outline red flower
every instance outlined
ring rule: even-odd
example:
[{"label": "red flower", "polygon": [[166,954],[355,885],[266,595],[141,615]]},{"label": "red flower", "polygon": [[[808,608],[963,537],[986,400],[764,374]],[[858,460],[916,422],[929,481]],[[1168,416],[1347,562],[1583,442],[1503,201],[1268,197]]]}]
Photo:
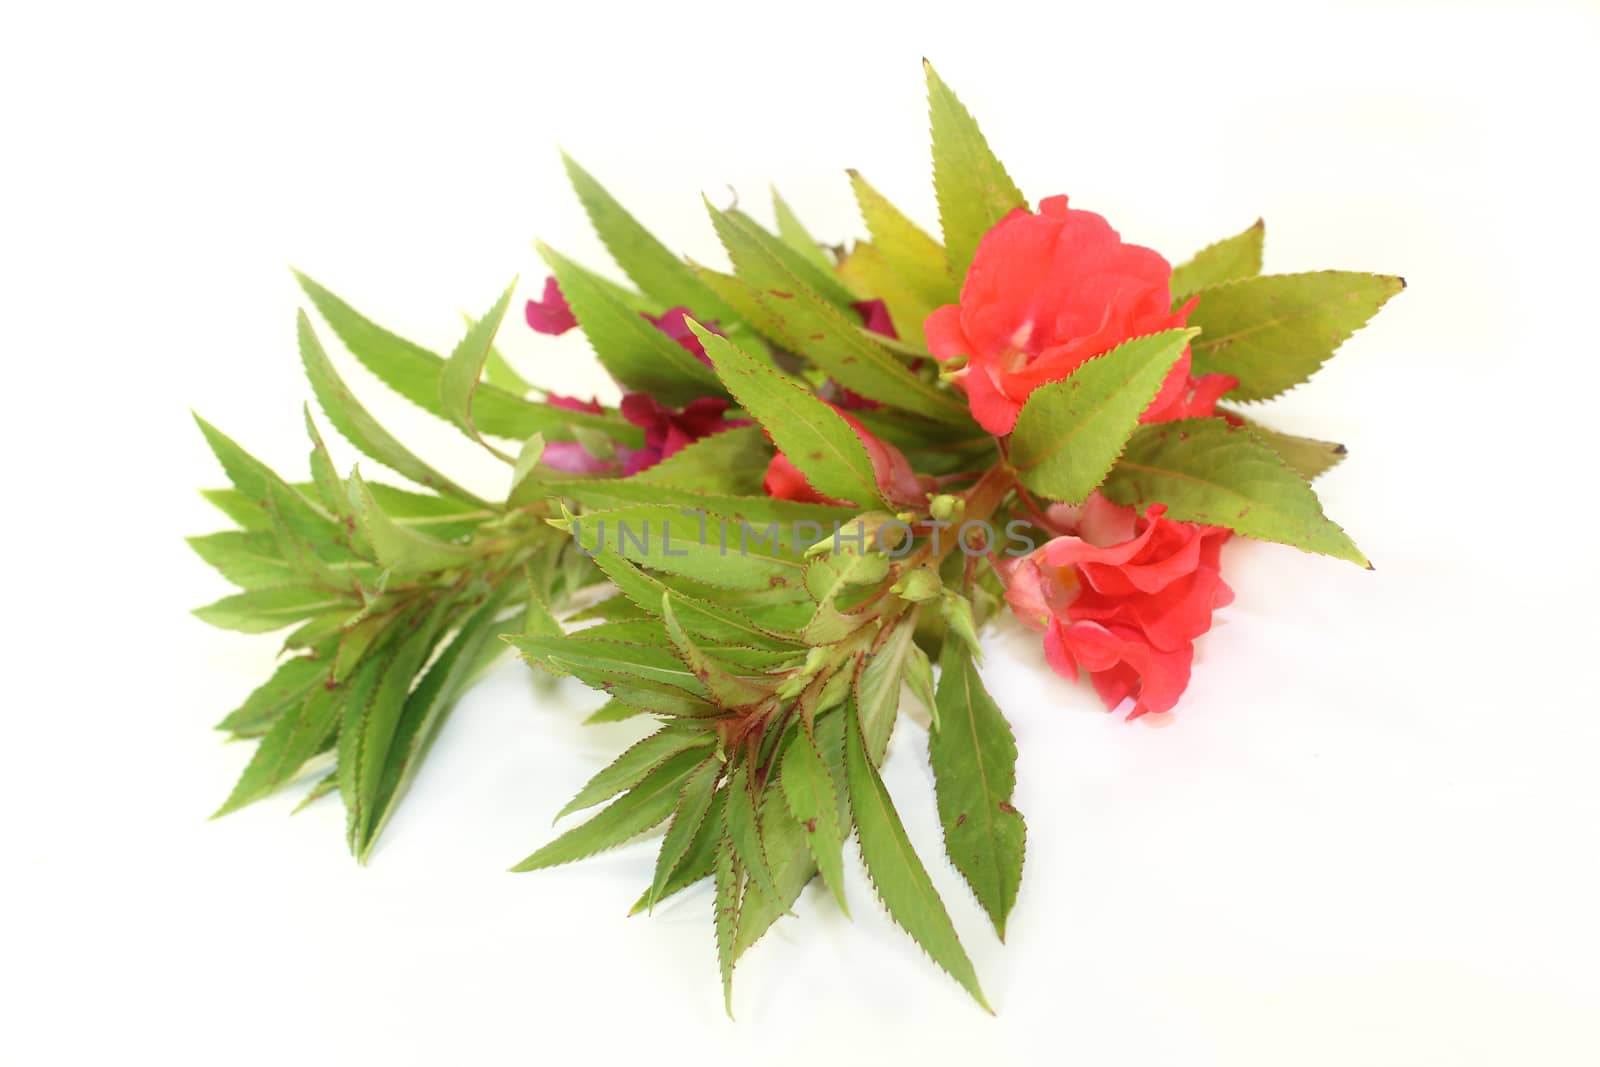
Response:
[{"label": "red flower", "polygon": [[620,410],[627,421],[645,430],[645,447],[628,454],[623,465],[623,476],[635,474],[675,454],[690,443],[730,428],[748,425],[748,420],[727,420],[723,415],[731,404],[725,399],[708,397],[696,399],[677,412],[663,406],[654,398],[644,393],[628,393],[621,399]]},{"label": "red flower", "polygon": [[[540,459],[541,464],[551,469],[571,473],[602,473],[615,468],[616,462],[595,456],[582,444],[576,441],[552,441],[547,443]],[[546,401],[554,407],[595,414],[604,413],[604,407],[594,400],[584,401],[574,398],[551,393],[546,396]]]},{"label": "red flower", "polygon": [[[853,416],[836,408],[839,414],[852,428],[864,446],[872,464],[875,481],[890,503],[906,506],[919,506],[926,502],[931,483],[925,483],[914,471],[909,462],[900,450],[873,435]],[[779,450],[770,462],[763,486],[770,497],[801,502],[841,505],[849,503],[865,505],[866,501],[843,501],[824,496],[813,488],[802,472]]]},{"label": "red flower", "polygon": [[[1183,325],[1194,300],[1174,312],[1171,307],[1169,263],[1153,250],[1125,243],[1099,214],[1067,208],[1066,196],[1043,199],[1037,215],[1018,208],[995,225],[981,240],[962,287],[960,303],[939,308],[927,318],[924,328],[931,353],[942,359],[965,355],[969,363],[953,377],[967,393],[974,417],[990,434],[1010,433],[1023,404],[1034,387],[1066,377],[1082,363],[1130,339]],[[1146,422],[1209,413],[1208,404],[1234,383],[1191,382],[1189,352],[1185,350],[1144,416]],[[1191,388],[1200,388],[1199,403],[1187,399]]]},{"label": "red flower", "polygon": [[552,335],[560,335],[575,327],[577,322],[555,278],[547,277],[541,301],[528,300],[524,314],[528,325],[537,332]]},{"label": "red flower", "polygon": [[1221,546],[1231,534],[1226,529],[1165,519],[1165,505],[1150,505],[1143,518],[1095,493],[1073,519],[1077,534],[1055,538],[1025,558],[999,562],[1010,606],[1026,626],[1044,631],[1046,657],[1056,672],[1075,679],[1080,668],[1090,673],[1092,682],[1109,710],[1131,696],[1136,700],[1129,718],[1172,709],[1188,683],[1194,640],[1210,629],[1213,611],[1231,602],[1233,593],[1221,579],[1218,567]]}]

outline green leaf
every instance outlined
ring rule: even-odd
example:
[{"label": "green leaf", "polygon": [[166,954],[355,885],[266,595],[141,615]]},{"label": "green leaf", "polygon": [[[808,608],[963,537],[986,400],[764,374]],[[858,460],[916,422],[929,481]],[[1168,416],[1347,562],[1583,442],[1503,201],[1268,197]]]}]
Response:
[{"label": "green leaf", "polygon": [[292,584],[298,579],[295,570],[278,554],[276,539],[265,531],[230,530],[185,539],[197,555],[231,583],[245,589]]},{"label": "green leaf", "polygon": [[759,426],[751,425],[726,429],[691,443],[672,455],[628,479],[638,483],[736,496],[764,494],[763,479],[772,452]]},{"label": "green leaf", "polygon": [[478,554],[467,547],[443,541],[428,534],[415,527],[405,526],[393,521],[378,504],[375,497],[357,471],[353,471],[348,484],[348,492],[358,529],[367,537],[381,565],[395,572],[409,574],[451,569],[467,564],[478,558]]},{"label": "green leaf", "polygon": [[[872,186],[855,169],[848,172],[859,207],[875,248],[888,268],[931,308],[959,300],[959,283],[950,273],[944,248]],[[921,324],[919,320],[915,325],[920,334]]]},{"label": "green leaf", "polygon": [[[206,497],[246,528],[271,529],[271,520],[267,513],[268,501],[275,500],[283,520],[295,531],[315,541],[326,543],[339,543],[342,538],[342,528],[327,512],[299,490],[289,485],[268,467],[199,416],[193,415],[197,424],[230,481],[243,499],[224,497],[221,491],[211,491]],[[275,497],[274,489],[284,491]]]},{"label": "green leaf", "polygon": [[590,820],[568,831],[528,856],[511,870],[519,872],[541,869],[576,861],[617,846],[660,824],[675,810],[687,777],[708,761],[702,752],[690,751],[671,757],[651,772],[639,783]]},{"label": "green leaf", "polygon": [[875,764],[882,764],[896,720],[915,630],[914,619],[909,618],[901,623],[877,651],[864,662],[855,680],[855,705],[868,750]]},{"label": "green leaf", "polygon": [[622,752],[616,760],[593,776],[585,786],[557,813],[556,822],[571,813],[599,804],[636,785],[643,777],[670,757],[687,750],[712,746],[717,738],[714,732],[701,728],[689,721],[679,720],[646,737]]},{"label": "green leaf", "polygon": [[[586,513],[576,519],[554,520],[570,531],[584,552],[591,555],[604,547],[632,561],[661,572],[680,575],[723,588],[742,590],[767,590],[800,587],[803,563],[792,545],[792,532],[777,523],[771,528],[755,527],[713,512],[698,516],[685,514],[677,506],[637,505]],[[726,535],[725,549],[720,541]]]},{"label": "green leaf", "polygon": [[1102,491],[1115,502],[1140,508],[1156,502],[1167,504],[1170,519],[1227,527],[1241,534],[1347,560],[1370,569],[1370,563],[1340,527],[1326,518],[1310,486],[1271,449],[1247,430],[1233,427],[1220,419],[1190,419],[1142,427],[1135,435]]},{"label": "green leaf", "polygon": [[699,764],[685,780],[674,815],[662,842],[648,899],[647,909],[660,899],[673,873],[689,851],[712,805],[713,798],[724,766],[720,761],[710,758]]},{"label": "green leaf", "polygon": [[406,699],[381,775],[378,792],[371,806],[371,827],[361,845],[360,855],[364,861],[405,792],[435,736],[461,696],[475,678],[485,650],[503,648],[495,639],[501,626],[498,615],[506,596],[504,589],[489,597],[462,625],[454,637],[427,670]]},{"label": "green leaf", "polygon": [[474,422],[472,410],[474,395],[479,387],[485,364],[517,284],[514,279],[495,304],[485,315],[473,322],[442,368],[439,381],[440,405],[445,417],[496,455],[505,458],[504,454],[484,440]]},{"label": "green leaf", "polygon": [[1012,802],[1015,785],[1016,741],[1004,716],[985,689],[968,652],[958,641],[944,642],[937,698],[940,725],[929,733],[929,760],[934,772],[938,806],[947,853],[989,915],[1000,939],[1004,941],[1006,921],[1020,887],[1025,845],[1025,824]]},{"label": "green leaf", "polygon": [[747,872],[752,882],[772,898],[778,899],[782,894],[767,859],[763,828],[756,795],[749,781],[747,769],[741,765],[733,774],[728,787],[727,832],[743,869]]},{"label": "green leaf", "polygon": [[[742,644],[799,648],[792,639],[759,626],[730,608],[676,592],[674,598],[675,611],[684,630],[705,640],[719,644]],[[595,562],[627,598],[655,617],[660,617],[662,599],[669,587],[614,553],[607,551],[596,555]]]},{"label": "green leaf", "polygon": [[884,302],[899,341],[892,341],[873,334],[875,342],[893,351],[912,352],[919,358],[927,358],[923,323],[938,305],[928,302],[907,284],[904,279],[872,243],[857,242],[839,265],[838,274],[847,284]]},{"label": "green leaf", "polygon": [[683,306],[699,317],[721,320],[725,324],[738,317],[736,312],[700,281],[691,267],[649,233],[590,175],[564,153],[563,161],[573,187],[600,238],[617,264],[638,287],[665,306]]},{"label": "green leaf", "polygon": [[1236,376],[1240,385],[1229,393],[1232,400],[1261,400],[1276,396],[1309,379],[1347,338],[1374,316],[1386,301],[1406,287],[1402,277],[1338,271],[1258,276],[1200,289],[1198,306],[1188,316],[1188,325],[1200,327],[1204,334],[1192,346],[1193,374],[1220,373]]},{"label": "green leaf", "polygon": [[932,882],[914,850],[889,795],[863,743],[861,727],[847,707],[846,759],[851,807],[855,817],[860,854],[868,875],[890,915],[942,969],[952,976],[987,1011],[992,1012],[984,996],[972,964],[961,945],[955,929]]},{"label": "green leaf", "polygon": [[774,185],[771,190],[778,234],[782,241],[819,270],[831,275],[834,269],[834,263],[821,244],[813,238]]},{"label": "green leaf", "polygon": [[777,329],[770,336],[783,347],[803,354],[836,381],[858,393],[934,419],[964,424],[970,422],[967,405],[949,390],[923,380],[909,370],[900,357],[861,328],[858,315],[831,302],[795,268],[796,257],[780,243],[737,213],[719,212],[707,204],[713,223],[737,270],[740,279],[755,288],[754,298],[771,316],[764,329]]},{"label": "green leaf", "polygon": [[668,635],[680,658],[688,665],[717,704],[730,710],[753,706],[770,696],[770,690],[731,673],[697,645],[679,622],[673,610],[672,594],[663,591],[660,607],[660,614]]},{"label": "green leaf", "polygon": [[[828,304],[838,308],[848,308],[857,298],[837,277],[830,266],[821,266],[758,224],[746,214],[733,207],[723,213],[706,202],[725,244],[729,239],[721,233],[724,224],[738,230],[740,236],[734,243],[745,249],[760,248],[765,259],[770,261],[769,269],[780,270],[785,276],[795,279]],[[745,270],[741,265],[738,273],[743,277]],[[736,266],[740,265],[739,258],[735,257]]]},{"label": "green leaf", "polygon": [[[715,850],[725,831],[725,812],[728,792],[724,789],[715,793],[709,810],[703,819],[690,846],[665,884],[655,903],[660,903],[706,878],[714,874]],[[629,910],[629,917],[650,909],[650,890],[648,886]]]},{"label": "green leaf", "polygon": [[1259,219],[1254,224],[1237,235],[1217,241],[1198,252],[1189,260],[1173,268],[1170,285],[1174,308],[1182,305],[1189,296],[1206,287],[1258,275],[1262,267],[1264,232],[1264,221]]},{"label": "green leaf", "polygon": [[738,404],[753,415],[778,446],[821,495],[865,505],[883,501],[866,448],[852,427],[833,409],[795,381],[760,363],[725,339],[691,323],[719,375]]},{"label": "green leaf", "polygon": [[312,445],[309,461],[318,502],[333,515],[342,516],[346,510],[343,481],[339,476],[313,417],[310,404],[302,406],[307,433]]},{"label": "green leaf", "polygon": [[716,943],[726,1013],[732,1018],[731,998],[742,885],[742,872],[729,837],[724,833],[716,847],[714,871],[715,887],[714,901]]},{"label": "green leaf", "polygon": [[296,622],[330,612],[353,611],[359,605],[351,596],[338,594],[321,587],[291,585],[261,588],[230,596],[194,610],[193,614],[214,627],[247,633],[263,633],[281,629]]},{"label": "green leaf", "polygon": [[[298,282],[338,338],[355,358],[392,390],[436,416],[444,417],[439,386],[444,360],[436,354],[372,323],[349,305],[305,275],[295,272]],[[643,444],[642,432],[614,413],[600,415],[570,410],[528,400],[493,385],[480,385],[473,401],[474,424],[484,434],[519,441],[539,432],[551,440],[572,440],[571,426],[581,426],[610,435],[633,448]]]},{"label": "green leaf", "polygon": [[1309,482],[1342,462],[1348,452],[1344,444],[1297,436],[1272,429],[1235,411],[1219,407],[1219,414],[1226,413],[1230,418],[1239,419],[1252,433],[1275,451],[1287,465]]},{"label": "green leaf", "polygon": [[294,778],[308,760],[324,748],[339,721],[341,693],[317,684],[311,688],[293,711],[278,718],[262,739],[232,792],[212,817],[221,817],[268,795]]},{"label": "green leaf", "polygon": [[216,729],[230,733],[236,738],[261,737],[287,710],[300,706],[314,686],[321,684],[329,678],[329,666],[324,657],[305,655],[290,658],[281,663],[270,678],[250,694],[241,705],[217,724]]},{"label": "green leaf", "polygon": [[617,298],[582,268],[541,243],[537,248],[554,273],[569,304],[597,358],[614,379],[627,388],[652,395],[664,403],[677,405],[720,392],[720,385],[712,371],[687,350]]},{"label": "green leaf", "polygon": [[848,917],[849,911],[844,889],[842,851],[845,833],[845,823],[838,809],[834,781],[812,735],[804,727],[796,730],[783,759],[780,782],[789,811],[806,831],[807,843],[825,882],[842,912]]},{"label": "green leaf", "polygon": [[1029,395],[1017,419],[1011,438],[1010,460],[1029,489],[1058,501],[1080,503],[1104,480],[1183,350],[1198,331],[1175,329],[1131,340],[1079,366],[1065,379],[1040,386]]},{"label": "green leaf", "polygon": [[313,390],[328,419],[341,434],[361,452],[417,483],[472,503],[487,506],[486,502],[461,487],[417,457],[377,423],[355,397],[339,376],[317,338],[304,311],[297,313],[297,326],[301,358]]},{"label": "green leaf", "polygon": [[980,239],[1013,208],[1026,207],[1026,200],[991,151],[975,120],[925,59],[933,150],[934,183],[950,274],[956,280],[964,279]]}]

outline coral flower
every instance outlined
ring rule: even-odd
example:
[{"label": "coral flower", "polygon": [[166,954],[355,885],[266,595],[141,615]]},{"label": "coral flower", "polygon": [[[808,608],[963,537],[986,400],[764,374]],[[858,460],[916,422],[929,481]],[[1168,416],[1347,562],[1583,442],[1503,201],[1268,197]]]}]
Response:
[{"label": "coral flower", "polygon": [[[1169,285],[1172,268],[1161,255],[1145,247],[1124,243],[1102,216],[1068,208],[1066,196],[1043,199],[1036,214],[1018,208],[995,225],[980,242],[962,288],[959,304],[935,309],[924,325],[930,351],[939,359],[967,356],[968,364],[953,377],[966,392],[974,417],[990,434],[1009,434],[1028,395],[1040,385],[1065,378],[1082,363],[1136,337],[1183,326],[1194,300],[1173,311]],[[1189,377],[1190,357],[1186,348],[1145,414],[1145,422],[1208,414],[1218,395],[1233,385],[1232,381],[1194,381]]]},{"label": "coral flower", "polygon": [[1219,576],[1219,554],[1229,530],[1166,519],[1164,505],[1151,505],[1142,518],[1095,493],[1074,518],[1076,534],[1055,538],[1025,558],[999,561],[1009,604],[1026,626],[1044,631],[1047,660],[1057,672],[1073,679],[1084,669],[1109,710],[1131,697],[1135,702],[1130,717],[1172,709],[1188,683],[1195,639],[1209,630],[1214,610],[1232,602],[1232,592]]}]

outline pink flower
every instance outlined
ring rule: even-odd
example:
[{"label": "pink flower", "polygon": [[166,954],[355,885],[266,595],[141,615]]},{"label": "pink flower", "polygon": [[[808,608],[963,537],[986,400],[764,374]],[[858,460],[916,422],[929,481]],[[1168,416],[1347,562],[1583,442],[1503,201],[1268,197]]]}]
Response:
[{"label": "pink flower", "polygon": [[577,322],[555,278],[547,277],[541,301],[529,300],[526,305],[525,315],[528,325],[537,332],[550,335],[560,335],[575,327]]},{"label": "pink flower", "polygon": [[1131,508],[1118,507],[1097,493],[1074,515],[1053,510],[1052,519],[1066,518],[1077,532],[1055,538],[1025,558],[999,561],[1009,604],[1026,626],[1044,631],[1046,658],[1057,672],[1072,679],[1085,669],[1109,710],[1131,697],[1136,701],[1130,717],[1171,710],[1188,684],[1194,640],[1210,629],[1213,611],[1231,602],[1232,593],[1219,574],[1220,548],[1231,534],[1226,529],[1168,520],[1165,505],[1151,505],[1141,519]]},{"label": "pink flower", "polygon": [[[674,306],[658,317],[641,312],[641,316],[708,366],[712,365],[699,338],[690,329],[686,321],[691,317],[691,312],[686,307]],[[713,333],[724,336],[716,321],[711,320],[699,323]]]},{"label": "pink flower", "polygon": [[[1153,250],[1125,243],[1100,215],[1068,208],[1066,196],[1043,199],[1036,214],[1018,208],[999,222],[982,238],[963,284],[959,304],[940,307],[923,324],[930,351],[941,360],[965,355],[969,361],[953,378],[966,391],[975,420],[993,435],[1009,434],[1028,395],[1040,385],[1065,378],[1082,363],[1133,338],[1184,325],[1194,300],[1175,311],[1171,308],[1169,263]],[[1144,416],[1146,423],[1209,413],[1217,397],[1237,382],[1212,376],[1197,381],[1190,377],[1190,354],[1185,349]]]},{"label": "pink flower", "polygon": [[620,407],[622,415],[631,423],[645,430],[645,447],[629,454],[623,465],[623,476],[635,474],[675,454],[689,444],[727,429],[747,425],[749,420],[727,420],[724,415],[731,403],[725,399],[709,397],[695,399],[677,412],[663,406],[654,398],[644,393],[629,393],[623,397]]},{"label": "pink flower", "polygon": [[[551,469],[564,472],[585,474],[602,473],[615,469],[617,462],[593,455],[582,443],[575,441],[549,441],[540,458],[541,464]],[[552,393],[547,395],[546,401],[554,407],[599,415],[604,412],[603,406],[593,399],[585,401]],[[626,458],[627,450],[619,450],[619,454]]]}]

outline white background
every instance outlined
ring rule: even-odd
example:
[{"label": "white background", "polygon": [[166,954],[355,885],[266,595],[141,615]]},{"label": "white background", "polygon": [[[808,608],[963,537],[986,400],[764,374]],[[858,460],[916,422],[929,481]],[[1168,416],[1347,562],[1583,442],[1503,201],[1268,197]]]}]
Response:
[{"label": "white background", "polygon": [[[1,1060],[20,1063],[805,1062],[1192,1064],[1582,1064],[1600,1059],[1593,1009],[1600,987],[1594,499],[1597,16],[1592,4],[1099,5],[1095,6],[805,4],[546,5],[414,15],[393,5],[34,5],[5,14],[0,39],[6,606]],[[1026,882],[1003,947],[941,855],[921,727],[902,723],[886,775],[1000,1014],[988,1018],[890,926],[856,877],[851,924],[815,889],[738,971],[735,1024],[722,1018],[706,893],[689,893],[649,919],[623,917],[652,865],[649,844],[556,872],[514,877],[503,869],[550,836],[549,816],[639,728],[579,726],[595,694],[541,685],[511,662],[460,707],[369,869],[345,857],[336,802],[288,819],[291,796],[207,823],[249,754],[209,730],[268,670],[275,642],[208,630],[185,611],[228,591],[179,540],[222,524],[192,490],[222,480],[186,414],[191,405],[281,470],[303,465],[291,262],[391,327],[439,349],[516,274],[531,293],[542,279],[531,237],[609,269],[559,171],[563,144],[677,249],[721,261],[696,197],[738,195],[760,214],[770,177],[824,239],[860,231],[842,169],[853,165],[932,227],[919,56],[927,54],[971,107],[1030,197],[1062,192],[1173,259],[1265,215],[1269,271],[1338,267],[1403,273],[1411,286],[1315,380],[1267,413],[1284,428],[1347,442],[1351,458],[1320,484],[1326,505],[1378,565],[1373,573],[1266,545],[1234,544],[1225,565],[1239,598],[1202,642],[1192,689],[1169,721],[1127,725],[1045,670],[1033,637],[1011,628],[994,635],[984,673],[1021,740],[1019,803],[1030,826]],[[526,373],[551,386],[607,392],[578,337],[539,339],[513,322],[502,343]],[[453,475],[491,489],[502,476],[447,429],[367,388],[369,404]]]}]

